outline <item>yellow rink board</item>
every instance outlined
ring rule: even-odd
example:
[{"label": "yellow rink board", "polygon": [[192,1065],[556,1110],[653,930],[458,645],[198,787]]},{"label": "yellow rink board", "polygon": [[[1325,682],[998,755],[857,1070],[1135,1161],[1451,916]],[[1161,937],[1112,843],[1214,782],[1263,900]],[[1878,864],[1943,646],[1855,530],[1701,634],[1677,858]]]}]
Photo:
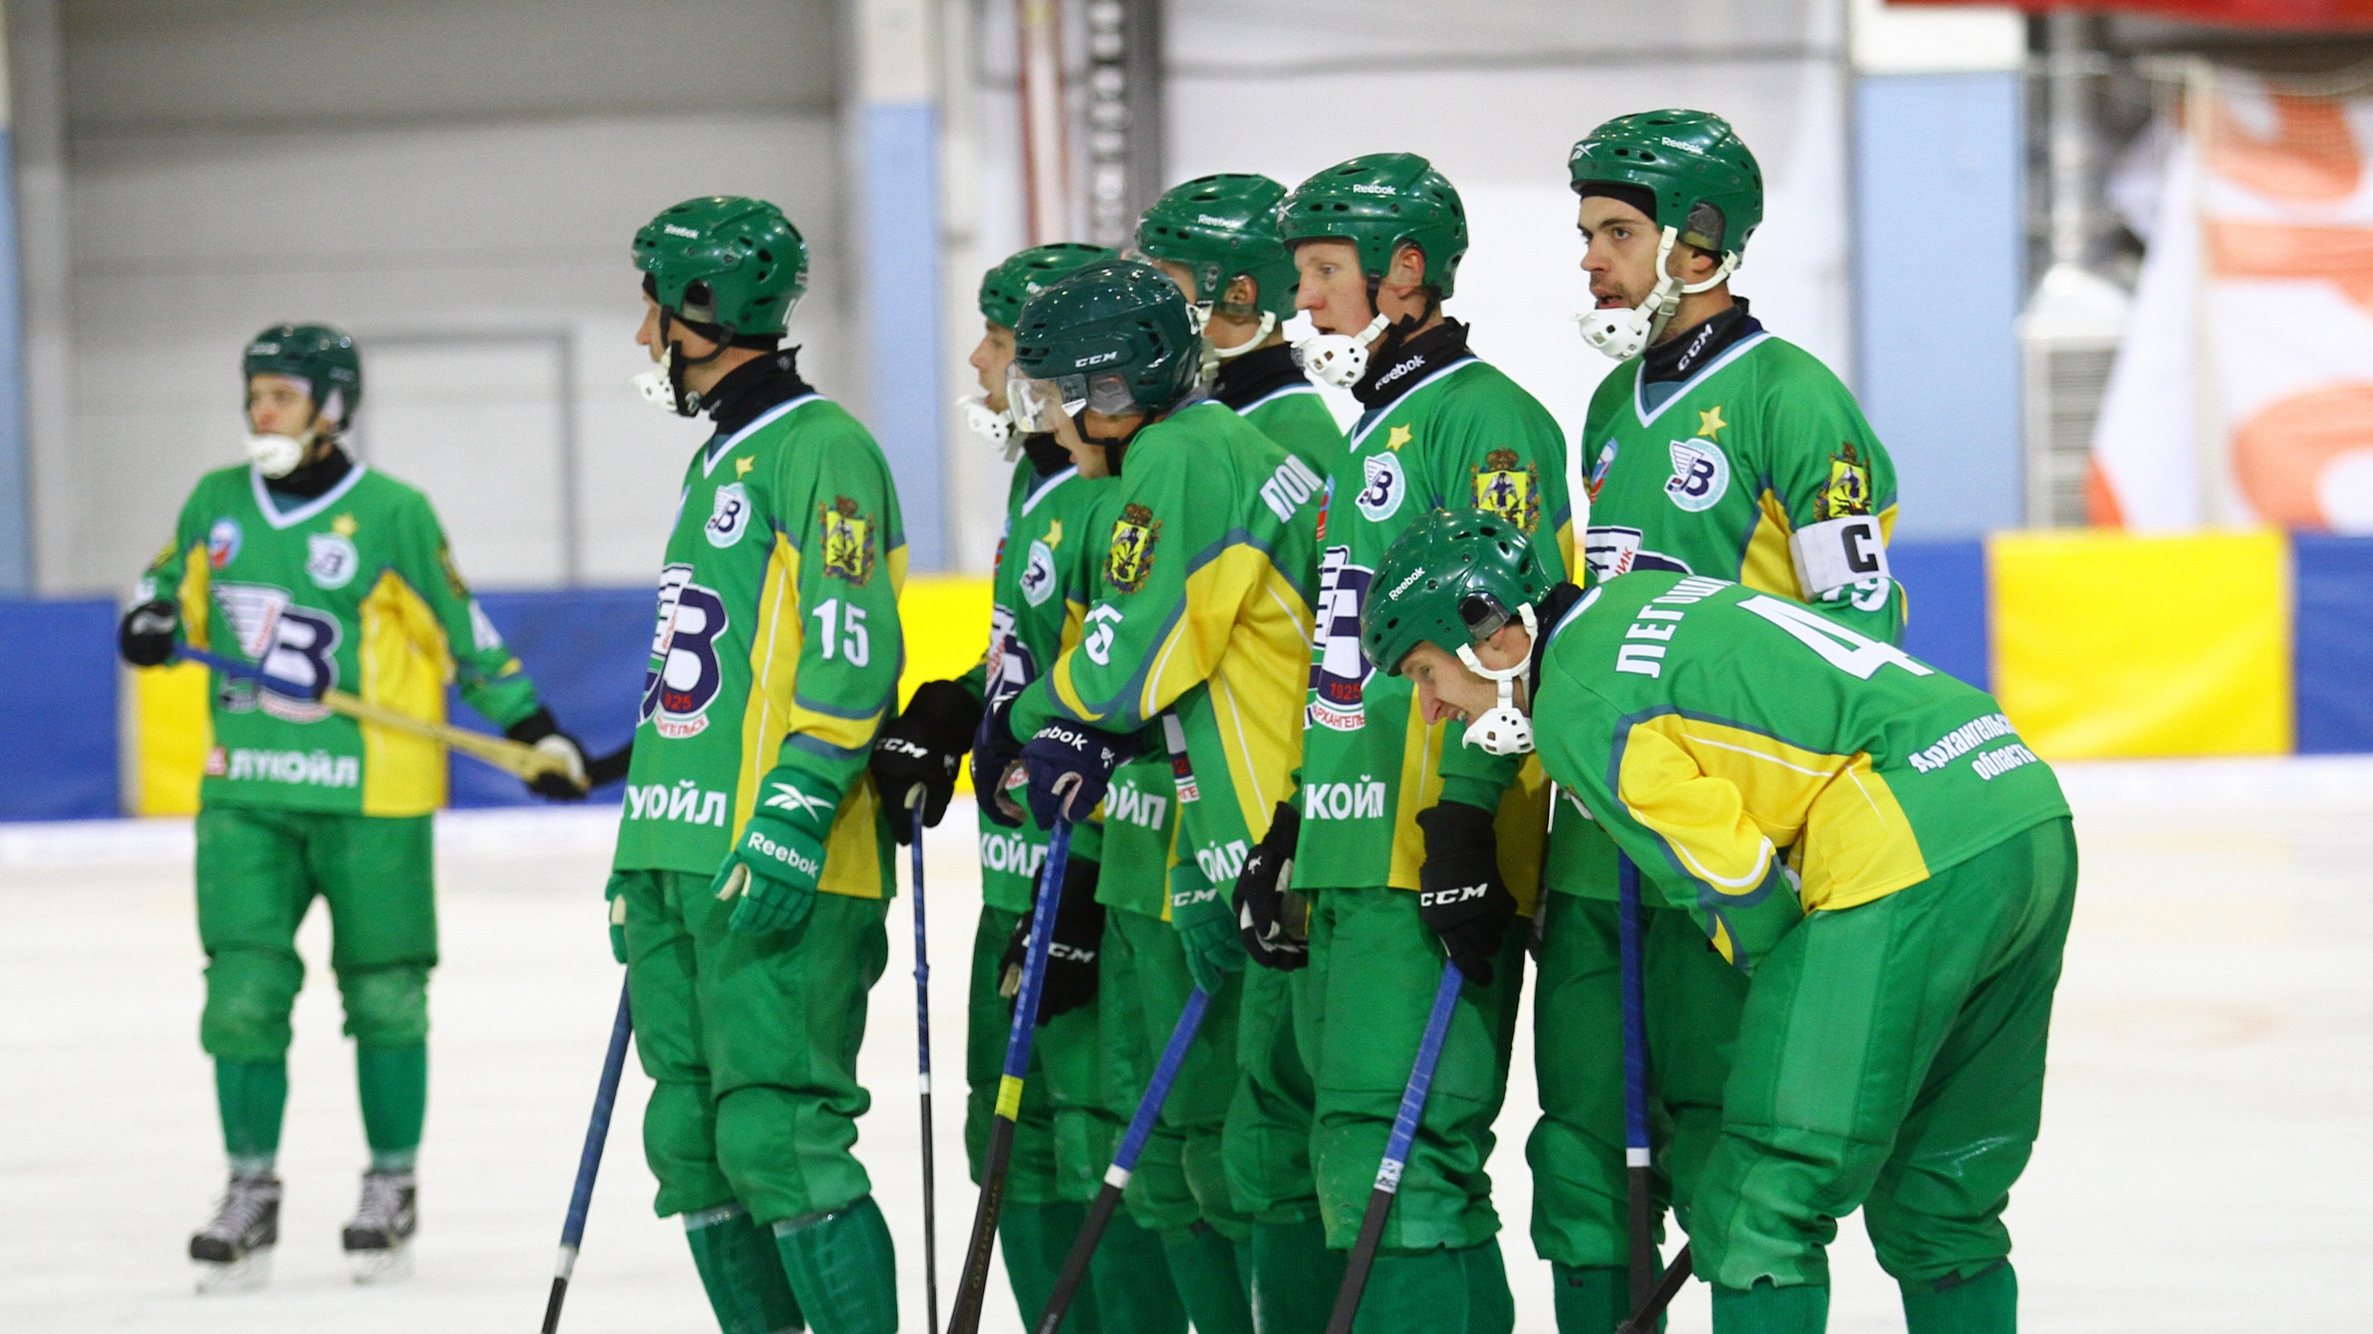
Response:
[{"label": "yellow rink board", "polygon": [[[137,770],[132,806],[139,815],[186,815],[196,812],[203,761],[211,742],[206,669],[183,663],[165,668],[135,670]],[[899,688],[902,705],[922,681],[960,676],[979,661],[987,641],[991,601],[991,581],[974,576],[915,576],[906,582],[899,604],[907,654]],[[968,774],[959,778],[959,790],[969,790]]]},{"label": "yellow rink board", "polygon": [[2292,616],[2288,542],[2277,531],[2157,537],[2102,531],[2001,534],[1987,541],[1992,617],[1992,683],[1996,695],[2028,744],[2047,759],[2282,754],[2293,747]]}]

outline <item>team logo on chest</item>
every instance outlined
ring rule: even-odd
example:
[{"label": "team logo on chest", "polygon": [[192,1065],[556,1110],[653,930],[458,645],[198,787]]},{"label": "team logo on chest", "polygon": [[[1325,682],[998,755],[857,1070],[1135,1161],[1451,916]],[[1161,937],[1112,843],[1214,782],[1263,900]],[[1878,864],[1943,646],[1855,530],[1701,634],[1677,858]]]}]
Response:
[{"label": "team logo on chest", "polygon": [[1597,501],[1619,452],[1619,441],[1611,437],[1603,447],[1592,466],[1586,479],[1586,489],[1589,498],[1593,503]]},{"label": "team logo on chest", "polygon": [[1725,496],[1730,479],[1730,465],[1722,448],[1711,439],[1672,440],[1669,447],[1674,473],[1665,486],[1666,493],[1676,506],[1688,512],[1701,512],[1711,508]]},{"label": "team logo on chest", "polygon": [[729,626],[723,602],[714,590],[689,582],[693,567],[678,563],[665,568],[660,588],[657,623],[640,710],[641,720],[652,723],[661,738],[680,739],[697,735],[709,725],[705,714],[721,689],[722,675],[717,643]]},{"label": "team logo on chest", "polygon": [[1020,590],[1025,601],[1032,607],[1043,605],[1053,594],[1057,586],[1056,571],[1051,547],[1044,540],[1033,540],[1029,546],[1025,565],[1018,580]]},{"label": "team logo on chest", "polygon": [[1360,641],[1360,613],[1373,578],[1373,570],[1350,563],[1348,546],[1327,547],[1322,555],[1316,617],[1317,641],[1310,677],[1311,697],[1307,707],[1307,722],[1339,731],[1358,731],[1364,724],[1363,688],[1372,670]]},{"label": "team logo on chest", "polygon": [[745,487],[739,481],[720,486],[713,496],[711,516],[704,525],[704,535],[711,546],[723,549],[735,545],[750,526],[751,506]]},{"label": "team logo on chest", "polygon": [[1121,593],[1134,593],[1142,589],[1150,576],[1161,525],[1147,506],[1129,503],[1114,524],[1104,570],[1105,579]]},{"label": "team logo on chest", "polygon": [[1534,464],[1522,463],[1514,450],[1498,449],[1488,452],[1482,465],[1473,470],[1473,492],[1476,507],[1498,515],[1528,533],[1537,527],[1540,511],[1539,473]]},{"label": "team logo on chest", "polygon": [[856,585],[863,585],[869,579],[874,563],[874,533],[871,519],[861,513],[856,500],[842,496],[820,511],[824,573]]},{"label": "team logo on chest", "polygon": [[[216,583],[213,597],[242,654],[267,674],[316,694],[337,685],[336,650],[341,637],[339,622],[330,615],[296,605],[288,591],[267,585]],[[270,716],[307,724],[329,716],[328,708],[309,699],[289,698],[251,682],[233,681],[223,690],[222,703],[231,711],[244,712],[260,708]]]},{"label": "team logo on chest", "polygon": [[242,528],[235,519],[224,517],[216,520],[209,530],[207,545],[208,562],[212,569],[218,571],[226,567],[238,554],[243,542]]},{"label": "team logo on chest", "polygon": [[1400,507],[1407,489],[1405,474],[1397,453],[1385,452],[1362,459],[1364,483],[1355,500],[1355,505],[1363,516],[1373,522],[1382,522],[1390,518]]},{"label": "team logo on chest", "polygon": [[1869,468],[1852,443],[1846,441],[1831,459],[1827,485],[1816,499],[1816,517],[1821,520],[1871,514],[1873,504]]},{"label": "team logo on chest", "polygon": [[356,547],[350,538],[338,532],[311,533],[308,537],[308,558],[305,565],[307,575],[318,588],[337,589],[351,582],[359,567],[359,557]]}]

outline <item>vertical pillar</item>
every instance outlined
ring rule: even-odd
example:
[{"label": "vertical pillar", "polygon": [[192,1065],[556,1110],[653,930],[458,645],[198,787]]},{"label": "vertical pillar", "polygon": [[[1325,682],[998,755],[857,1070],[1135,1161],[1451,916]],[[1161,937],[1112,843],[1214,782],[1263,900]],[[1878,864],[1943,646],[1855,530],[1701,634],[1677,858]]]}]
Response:
[{"label": "vertical pillar", "polygon": [[900,492],[911,570],[934,571],[947,568],[949,548],[944,471],[941,242],[938,191],[938,109],[935,95],[932,8],[928,0],[854,0],[854,34],[858,50],[862,285],[874,431],[888,457]]},{"label": "vertical pillar", "polygon": [[5,38],[0,36],[0,596],[30,596],[34,589],[30,432],[25,397],[23,304],[21,298],[17,184],[11,95]]}]

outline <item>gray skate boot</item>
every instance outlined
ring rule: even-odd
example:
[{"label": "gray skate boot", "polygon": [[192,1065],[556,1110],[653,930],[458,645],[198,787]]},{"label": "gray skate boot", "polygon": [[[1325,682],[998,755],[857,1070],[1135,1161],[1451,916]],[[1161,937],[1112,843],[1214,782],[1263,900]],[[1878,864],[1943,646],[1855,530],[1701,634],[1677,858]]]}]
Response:
[{"label": "gray skate boot", "polygon": [[272,1248],[276,1245],[278,1216],[283,1186],[275,1174],[232,1175],[212,1222],[190,1239],[188,1253],[198,1269],[197,1288],[202,1293],[252,1290],[268,1283]]},{"label": "gray skate boot", "polygon": [[342,1239],[354,1280],[365,1284],[406,1277],[412,1272],[409,1246],[417,1227],[415,1173],[408,1171],[369,1171],[363,1177],[361,1199],[356,1216],[344,1227]]}]

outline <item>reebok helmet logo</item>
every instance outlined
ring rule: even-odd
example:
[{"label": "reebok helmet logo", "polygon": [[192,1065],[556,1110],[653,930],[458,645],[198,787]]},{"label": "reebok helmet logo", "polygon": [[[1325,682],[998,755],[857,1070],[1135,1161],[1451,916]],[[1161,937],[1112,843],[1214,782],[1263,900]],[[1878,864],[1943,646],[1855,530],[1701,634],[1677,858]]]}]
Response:
[{"label": "reebok helmet logo", "polygon": [[1397,193],[1394,187],[1388,185],[1357,183],[1352,186],[1352,190],[1356,193],[1391,196]]},{"label": "reebok helmet logo", "polygon": [[1210,226],[1224,228],[1235,228],[1238,224],[1233,220],[1206,214],[1198,214],[1196,219],[1199,223]]},{"label": "reebok helmet logo", "polygon": [[691,239],[699,239],[700,233],[696,230],[688,228],[672,223],[663,224],[663,232],[668,235]]},{"label": "reebok helmet logo", "polygon": [[1398,585],[1391,590],[1389,597],[1396,600],[1424,575],[1425,571],[1422,567],[1411,571]]}]

